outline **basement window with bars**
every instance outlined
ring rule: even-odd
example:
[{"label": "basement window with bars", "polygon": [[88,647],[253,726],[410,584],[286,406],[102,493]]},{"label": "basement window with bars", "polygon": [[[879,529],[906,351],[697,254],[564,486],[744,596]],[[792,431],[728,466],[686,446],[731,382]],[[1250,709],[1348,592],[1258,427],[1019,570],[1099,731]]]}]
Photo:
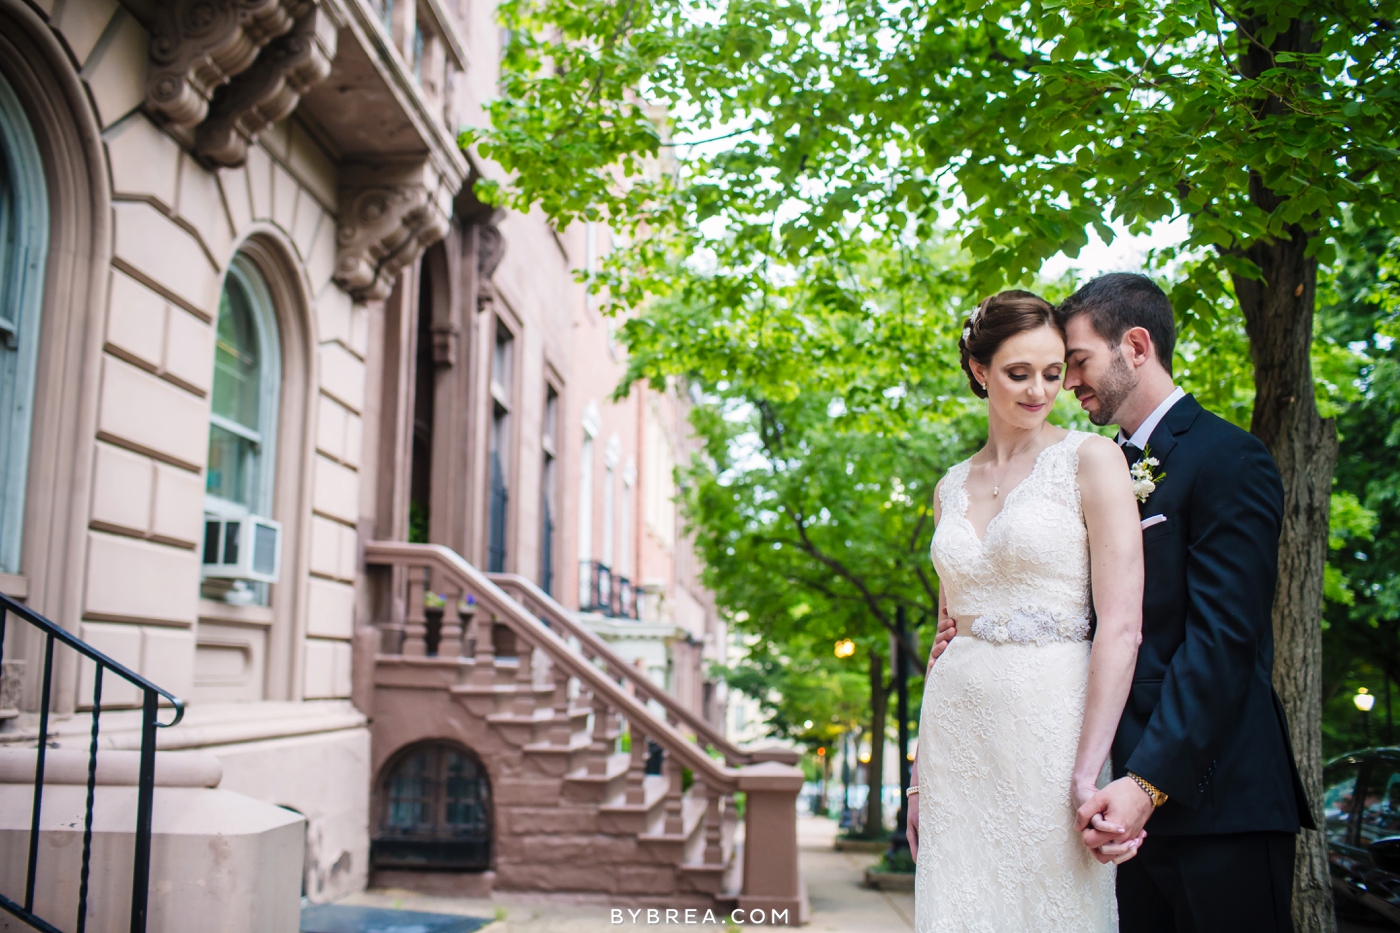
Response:
[{"label": "basement window with bars", "polygon": [[481,871],[490,868],[492,834],[490,781],[485,767],[473,753],[452,743],[436,742],[412,745],[389,763],[379,789],[379,810],[381,815],[370,853],[375,869]]}]

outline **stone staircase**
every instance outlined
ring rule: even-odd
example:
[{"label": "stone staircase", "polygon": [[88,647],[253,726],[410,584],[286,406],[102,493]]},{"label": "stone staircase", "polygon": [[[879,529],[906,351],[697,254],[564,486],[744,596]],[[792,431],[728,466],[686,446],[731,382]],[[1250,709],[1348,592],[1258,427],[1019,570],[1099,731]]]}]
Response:
[{"label": "stone staircase", "polygon": [[449,549],[430,545],[372,543],[366,546],[377,631],[362,632],[357,649],[356,704],[372,718],[373,773],[380,776],[401,750],[423,741],[451,741],[475,752],[490,774],[492,806],[492,872],[473,877],[400,872],[380,882],[443,891],[483,894],[485,888],[573,895],[615,907],[690,908],[722,914],[764,912],[764,922],[801,923],[808,913],[797,865],[796,796],[803,780],[792,751],[742,751],[615,655],[565,609],[523,578],[483,574]]}]

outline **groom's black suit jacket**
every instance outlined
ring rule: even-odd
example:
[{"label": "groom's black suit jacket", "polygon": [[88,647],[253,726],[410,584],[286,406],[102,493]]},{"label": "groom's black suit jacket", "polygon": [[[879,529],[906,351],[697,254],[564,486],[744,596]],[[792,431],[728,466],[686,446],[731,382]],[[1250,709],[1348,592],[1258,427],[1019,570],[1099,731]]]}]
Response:
[{"label": "groom's black suit jacket", "polygon": [[1274,650],[1271,615],[1275,591],[1283,493],[1275,463],[1259,439],[1207,411],[1189,395],[1176,402],[1153,431],[1148,448],[1165,477],[1139,509],[1144,520],[1162,515],[1167,520],[1143,529],[1145,573],[1143,632],[1132,689],[1111,750],[1115,778],[1134,771],[1170,796],[1149,822],[1149,834],[1190,835],[1267,831],[1295,832],[1312,821],[1292,753],[1285,716],[1271,683]]}]

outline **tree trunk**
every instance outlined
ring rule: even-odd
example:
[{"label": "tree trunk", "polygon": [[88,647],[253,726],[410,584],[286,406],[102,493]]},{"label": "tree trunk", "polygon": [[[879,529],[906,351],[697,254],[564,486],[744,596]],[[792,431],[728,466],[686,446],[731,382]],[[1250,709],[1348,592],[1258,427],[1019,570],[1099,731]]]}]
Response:
[{"label": "tree trunk", "polygon": [[[1323,576],[1327,553],[1330,495],[1338,446],[1334,421],[1321,418],[1316,408],[1310,358],[1316,291],[1317,261],[1305,255],[1310,236],[1301,226],[1290,225],[1280,237],[1256,241],[1242,253],[1259,267],[1261,279],[1233,276],[1234,290],[1244,316],[1255,370],[1256,395],[1250,429],[1270,450],[1281,474],[1284,502],[1273,623],[1275,644],[1274,683],[1287,716],[1293,749],[1316,824],[1321,826],[1322,755],[1321,736]],[[1336,925],[1325,839],[1319,831],[1303,830],[1296,853],[1292,911],[1296,933],[1335,933]],[[1278,53],[1316,52],[1311,21],[1299,18],[1274,35],[1268,50],[1252,42],[1245,45],[1239,68],[1246,77],[1256,77],[1276,65]],[[1284,202],[1264,184],[1258,171],[1250,171],[1250,201],[1270,214]],[[1284,112],[1286,105],[1274,97],[1259,100],[1259,118]],[[1246,21],[1245,34],[1263,34],[1264,16]]]},{"label": "tree trunk", "polygon": [[883,764],[887,709],[887,695],[883,677],[883,657],[877,650],[871,650],[870,657],[871,721],[870,742],[870,761],[867,766],[867,780],[868,792],[866,810],[865,835],[871,838],[878,838],[884,834],[881,792],[883,784]]}]

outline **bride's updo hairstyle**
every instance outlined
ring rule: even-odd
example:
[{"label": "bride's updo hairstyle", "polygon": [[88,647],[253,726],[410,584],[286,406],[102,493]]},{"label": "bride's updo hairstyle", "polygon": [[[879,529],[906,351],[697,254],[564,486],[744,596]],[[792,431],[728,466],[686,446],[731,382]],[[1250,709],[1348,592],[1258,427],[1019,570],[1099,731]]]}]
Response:
[{"label": "bride's updo hairstyle", "polygon": [[996,352],[1006,340],[1020,333],[1046,326],[1054,327],[1063,337],[1063,330],[1056,319],[1051,305],[1035,294],[1021,290],[1007,290],[984,299],[965,321],[959,343],[961,365],[969,380],[971,391],[979,398],[987,398],[988,392],[977,380],[971,367],[971,361],[975,360],[984,367],[989,367]]}]

